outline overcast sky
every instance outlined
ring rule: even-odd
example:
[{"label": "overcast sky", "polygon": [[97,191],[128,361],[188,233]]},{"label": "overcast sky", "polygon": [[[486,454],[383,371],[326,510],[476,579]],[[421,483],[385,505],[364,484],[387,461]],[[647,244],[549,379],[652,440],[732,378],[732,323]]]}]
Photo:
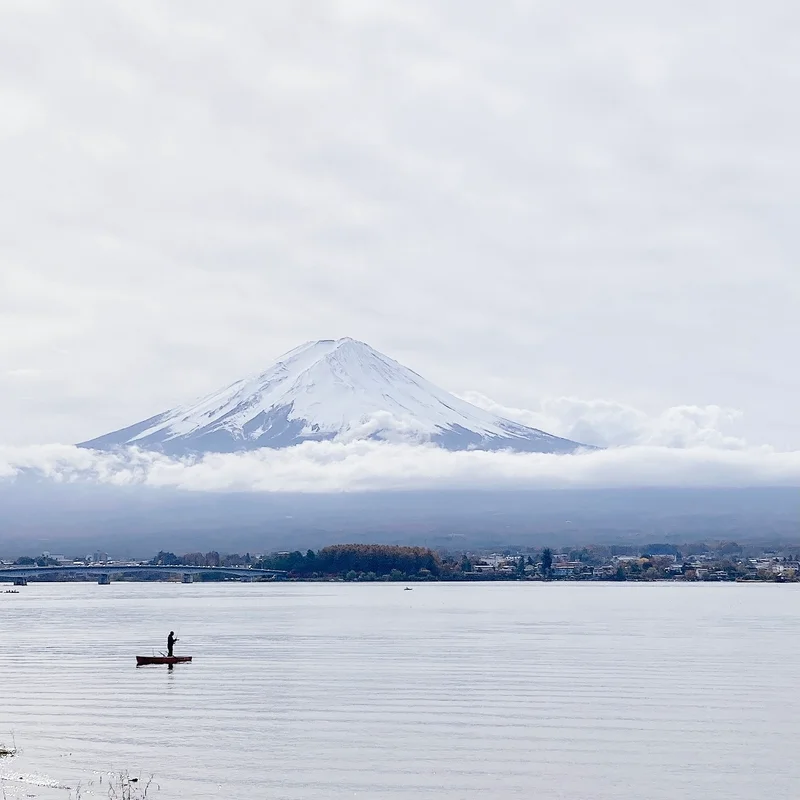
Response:
[{"label": "overcast sky", "polygon": [[357,0],[323,2],[4,0],[0,13],[0,444],[79,442],[139,420],[267,366],[277,355],[306,340],[353,335],[453,391],[524,414],[549,413],[553,428],[581,409],[613,409],[648,430],[694,406],[715,437],[722,426],[749,444],[800,450],[798,345],[800,341],[800,110],[799,8],[792,2],[731,3],[702,0],[578,2]]}]

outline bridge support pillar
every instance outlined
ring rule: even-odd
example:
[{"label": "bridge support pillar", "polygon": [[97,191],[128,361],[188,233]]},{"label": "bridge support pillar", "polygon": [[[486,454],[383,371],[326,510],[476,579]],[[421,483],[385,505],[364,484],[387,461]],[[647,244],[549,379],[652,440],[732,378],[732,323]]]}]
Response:
[{"label": "bridge support pillar", "polygon": [[18,577],[13,579],[13,585],[16,586],[27,586],[27,578],[23,577]]},{"label": "bridge support pillar", "polygon": [[98,585],[110,585],[110,574],[100,574],[98,578]]},{"label": "bridge support pillar", "polygon": [[182,583],[186,584],[190,584],[193,583],[193,575],[190,573],[184,573],[182,576]]}]

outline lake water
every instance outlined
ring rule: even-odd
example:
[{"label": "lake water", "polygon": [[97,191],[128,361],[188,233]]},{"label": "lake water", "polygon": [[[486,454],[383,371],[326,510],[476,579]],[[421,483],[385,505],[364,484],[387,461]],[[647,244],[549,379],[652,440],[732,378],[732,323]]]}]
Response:
[{"label": "lake water", "polygon": [[[0,595],[0,741],[9,742],[12,730],[22,754],[0,762],[7,798],[62,798],[81,781],[84,797],[105,797],[99,776],[121,769],[156,777],[155,800],[396,798],[641,798],[645,800],[703,797],[711,800],[798,796],[800,733],[800,586],[713,584],[415,584],[409,593],[398,584],[119,584],[103,587],[94,584],[28,585],[17,595]],[[194,655],[191,666],[135,668],[134,656],[162,650],[170,628],[182,639],[175,651]]]}]

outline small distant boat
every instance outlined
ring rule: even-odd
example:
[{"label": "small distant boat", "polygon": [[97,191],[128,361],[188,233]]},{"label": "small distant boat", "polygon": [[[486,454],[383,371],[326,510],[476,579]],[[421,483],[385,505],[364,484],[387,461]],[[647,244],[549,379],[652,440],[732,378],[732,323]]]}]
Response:
[{"label": "small distant boat", "polygon": [[136,656],[137,666],[152,665],[171,665],[181,663],[188,663],[192,662],[192,656]]},{"label": "small distant boat", "polygon": [[405,587],[404,591],[411,591],[413,590],[409,587]]},{"label": "small distant boat", "polygon": [[5,590],[4,594],[17,594],[20,592],[17,590]]}]

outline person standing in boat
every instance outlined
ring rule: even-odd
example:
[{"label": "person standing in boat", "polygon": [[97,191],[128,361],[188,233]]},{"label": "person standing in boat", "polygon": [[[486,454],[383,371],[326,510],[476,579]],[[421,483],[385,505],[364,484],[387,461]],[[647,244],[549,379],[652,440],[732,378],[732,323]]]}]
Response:
[{"label": "person standing in boat", "polygon": [[168,657],[173,657],[173,650],[175,642],[179,641],[175,636],[174,632],[170,631],[167,642]]}]

